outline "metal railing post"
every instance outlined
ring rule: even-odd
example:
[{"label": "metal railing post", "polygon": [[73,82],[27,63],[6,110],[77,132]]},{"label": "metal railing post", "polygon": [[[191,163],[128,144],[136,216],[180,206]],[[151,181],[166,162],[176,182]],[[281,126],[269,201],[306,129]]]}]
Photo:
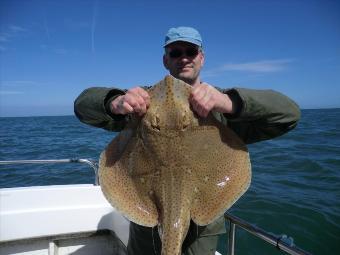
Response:
[{"label": "metal railing post", "polygon": [[235,247],[235,232],[236,228],[234,227],[236,227],[234,223],[230,220],[229,223],[229,229],[228,246],[228,255],[234,255]]},{"label": "metal railing post", "polygon": [[[235,249],[235,230],[236,226],[237,226],[245,230],[249,233],[259,238],[272,245],[278,249],[287,253],[291,255],[311,255],[311,254],[301,249],[294,244],[293,239],[284,235],[275,235],[267,232],[243,220],[228,213],[225,213],[224,218],[230,222],[229,238],[228,255],[234,255]],[[231,247],[229,247],[231,243]]]}]

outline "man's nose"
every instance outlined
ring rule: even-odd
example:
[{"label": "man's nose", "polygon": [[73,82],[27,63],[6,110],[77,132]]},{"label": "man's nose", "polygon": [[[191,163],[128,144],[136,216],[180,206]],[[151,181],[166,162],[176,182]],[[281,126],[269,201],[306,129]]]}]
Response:
[{"label": "man's nose", "polygon": [[183,55],[180,59],[180,62],[185,63],[189,62],[190,61],[188,57],[184,55],[184,57]]}]

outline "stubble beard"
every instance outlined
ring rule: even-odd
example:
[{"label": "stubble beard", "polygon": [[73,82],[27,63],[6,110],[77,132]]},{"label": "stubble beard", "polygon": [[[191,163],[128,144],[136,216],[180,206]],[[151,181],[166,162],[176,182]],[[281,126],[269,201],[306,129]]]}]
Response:
[{"label": "stubble beard", "polygon": [[183,72],[175,73],[177,74],[173,75],[174,77],[181,80],[190,85],[194,85],[196,82],[199,76],[199,72],[195,73],[197,72],[194,71],[190,73]]}]

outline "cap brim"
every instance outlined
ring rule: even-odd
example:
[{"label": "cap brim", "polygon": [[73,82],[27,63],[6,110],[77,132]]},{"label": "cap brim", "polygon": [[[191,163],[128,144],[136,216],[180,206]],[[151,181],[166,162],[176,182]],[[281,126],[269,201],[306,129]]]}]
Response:
[{"label": "cap brim", "polygon": [[185,42],[186,42],[196,45],[200,47],[202,47],[202,43],[199,41],[193,39],[181,38],[177,38],[172,40],[167,41],[165,45],[162,47],[165,47],[172,43],[180,41]]}]

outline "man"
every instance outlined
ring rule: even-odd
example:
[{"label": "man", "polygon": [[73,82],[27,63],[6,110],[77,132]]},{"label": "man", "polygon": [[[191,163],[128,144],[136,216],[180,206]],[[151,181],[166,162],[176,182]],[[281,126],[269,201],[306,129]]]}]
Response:
[{"label": "man", "polygon": [[[300,117],[299,107],[291,100],[282,94],[269,90],[254,90],[237,88],[225,90],[218,89],[200,80],[200,71],[203,66],[205,57],[203,50],[202,39],[198,31],[189,27],[170,28],[165,38],[163,64],[170,74],[192,86],[192,90],[189,100],[193,110],[202,118],[206,117],[210,111],[220,121],[235,131],[245,143],[252,143],[282,135],[295,127]],[[118,89],[100,88],[90,88],[84,91],[75,101],[75,114],[84,123],[109,130],[121,131],[129,120],[129,114],[145,115],[151,101],[148,94],[142,87],[136,87],[126,91]],[[225,233],[223,217],[205,227],[199,227],[191,223],[188,234],[183,244],[182,250],[185,255],[214,254],[217,244],[218,234]],[[140,226],[134,223],[130,223],[130,236],[128,244],[128,254],[160,254],[161,243],[156,229]]]}]

